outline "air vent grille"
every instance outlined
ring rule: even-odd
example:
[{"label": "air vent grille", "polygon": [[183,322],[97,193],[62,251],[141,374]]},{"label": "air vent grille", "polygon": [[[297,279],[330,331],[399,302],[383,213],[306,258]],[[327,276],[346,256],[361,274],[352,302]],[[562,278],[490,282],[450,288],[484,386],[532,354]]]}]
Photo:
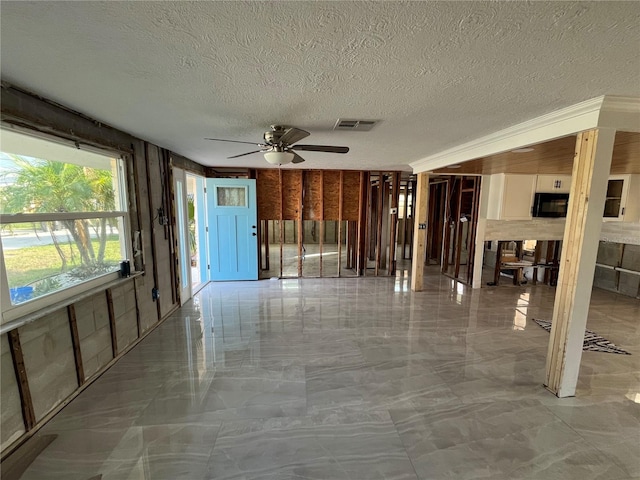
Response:
[{"label": "air vent grille", "polygon": [[378,122],[378,120],[368,120],[346,119],[338,119],[334,127],[334,130],[364,131],[370,131]]}]

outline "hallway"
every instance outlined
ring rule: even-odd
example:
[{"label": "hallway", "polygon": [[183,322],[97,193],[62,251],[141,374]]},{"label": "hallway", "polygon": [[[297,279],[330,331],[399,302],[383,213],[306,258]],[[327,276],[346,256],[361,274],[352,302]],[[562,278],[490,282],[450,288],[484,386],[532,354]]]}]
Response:
[{"label": "hallway", "polygon": [[271,480],[538,479],[627,479],[640,477],[640,301],[595,289],[587,326],[633,355],[584,352],[576,398],[558,399],[542,387],[549,334],[531,319],[551,319],[554,289],[544,285],[470,289],[428,268],[424,292],[410,293],[410,277],[267,280],[254,282],[209,284],[76,398],[14,455],[27,458],[30,451],[42,450],[20,478],[80,480],[197,479]]}]

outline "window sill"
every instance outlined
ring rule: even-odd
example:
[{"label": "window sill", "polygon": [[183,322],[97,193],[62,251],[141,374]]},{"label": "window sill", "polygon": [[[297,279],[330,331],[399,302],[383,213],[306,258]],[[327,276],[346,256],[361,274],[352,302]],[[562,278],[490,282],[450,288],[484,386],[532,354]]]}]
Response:
[{"label": "window sill", "polygon": [[24,315],[0,325],[0,335],[23,326],[37,320],[42,317],[66,307],[77,302],[113,287],[118,286],[144,274],[144,272],[132,272],[130,277],[115,279],[80,293],[72,295],[65,299],[42,308],[38,310]]}]

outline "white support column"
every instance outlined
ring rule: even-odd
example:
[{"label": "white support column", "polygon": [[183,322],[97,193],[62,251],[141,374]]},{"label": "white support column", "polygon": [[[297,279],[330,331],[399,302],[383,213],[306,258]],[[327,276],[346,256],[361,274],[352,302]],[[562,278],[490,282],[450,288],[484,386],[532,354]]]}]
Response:
[{"label": "white support column", "polygon": [[478,219],[476,227],[474,263],[473,265],[472,288],[476,289],[481,288],[482,282],[482,270],[484,258],[484,242],[486,223],[488,215],[490,186],[491,175],[483,175],[481,181],[481,189],[479,199],[479,210]]},{"label": "white support column", "polygon": [[563,240],[558,284],[556,292],[550,340],[547,358],[545,386],[559,397],[574,396],[577,382],[582,352],[582,348],[590,302],[597,252],[602,224],[602,218],[615,136],[615,129],[594,129],[578,134],[573,169],[569,206]]},{"label": "white support column", "polygon": [[428,215],[429,177],[428,173],[419,173],[416,184],[417,186],[417,192],[415,200],[415,208],[413,249],[411,282],[411,291],[423,291],[423,280],[426,251],[426,238],[427,232],[426,228]]}]

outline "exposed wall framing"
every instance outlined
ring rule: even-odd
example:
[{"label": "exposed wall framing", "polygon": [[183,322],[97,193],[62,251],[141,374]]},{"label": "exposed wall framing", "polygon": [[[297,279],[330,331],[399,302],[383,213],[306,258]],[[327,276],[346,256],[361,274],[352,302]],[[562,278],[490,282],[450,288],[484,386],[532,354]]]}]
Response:
[{"label": "exposed wall framing", "polygon": [[[56,311],[38,313],[23,325],[18,318],[6,333],[6,354],[3,359],[12,358],[7,364],[13,364],[15,378],[5,375],[1,388],[3,409],[20,409],[3,416],[2,459],[29,437],[111,365],[145,336],[177,307],[177,297],[171,289],[176,283],[176,273],[172,266],[171,248],[174,232],[170,225],[159,225],[157,208],[162,208],[166,217],[172,215],[168,186],[169,152],[66,108],[3,83],[1,90],[2,125],[112,152],[121,155],[126,167],[131,237],[129,241],[134,253],[132,263],[136,272],[133,278],[122,279],[62,304]],[[163,294],[155,305],[150,292],[157,285]],[[43,352],[41,345],[47,335],[54,339],[52,347]],[[5,418],[15,419],[22,416],[23,424],[5,423]],[[185,166],[197,169],[197,165],[180,157]]]},{"label": "exposed wall framing", "polygon": [[[362,275],[366,274],[366,239],[370,233],[363,226],[367,224],[372,225],[370,221],[371,210],[365,206],[371,196],[369,172],[352,171],[320,170],[265,169],[254,171],[257,182],[258,212],[261,245],[259,251],[261,269],[265,276],[285,276],[295,271],[298,277],[309,276],[324,276]],[[375,213],[380,219],[373,224],[375,238],[379,237],[384,246],[371,250],[381,254],[382,262],[378,261],[378,274],[395,274],[395,262],[386,262],[387,255],[394,259],[396,243],[391,241],[397,236],[397,214],[389,216],[389,208],[393,204],[397,210],[400,191],[400,172],[385,173],[384,192],[381,197],[382,205]],[[312,244],[315,257],[319,257],[312,266],[305,258],[308,249]],[[284,259],[287,251],[291,252],[291,246],[298,250],[290,254],[285,272]],[[272,260],[276,254],[275,249],[279,249],[279,265],[273,265]],[[337,264],[337,271],[328,267],[327,255],[331,255],[331,265]],[[326,250],[329,240],[337,251],[331,252]],[[293,254],[297,257],[296,269],[292,270]],[[382,197],[387,194],[387,201]]]}]

